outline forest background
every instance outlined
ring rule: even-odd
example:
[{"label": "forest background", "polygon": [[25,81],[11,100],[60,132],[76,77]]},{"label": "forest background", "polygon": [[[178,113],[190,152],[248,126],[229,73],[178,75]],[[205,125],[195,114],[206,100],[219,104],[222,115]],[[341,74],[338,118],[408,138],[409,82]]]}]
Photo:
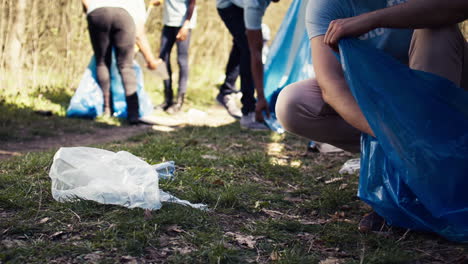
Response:
[{"label": "forest background", "polygon": [[[81,1],[59,0],[54,1],[40,0],[29,1],[23,0],[0,0],[0,88],[3,99],[15,97],[18,102],[19,97],[25,97],[34,90],[45,87],[71,95],[75,90],[84,71],[90,60],[92,54],[86,18],[81,5]],[[214,97],[217,91],[216,85],[222,82],[225,67],[232,44],[232,38],[217,13],[214,0],[197,0],[198,18],[197,27],[193,30],[189,55],[190,75],[188,94],[189,101],[198,105],[214,104]],[[162,25],[162,7],[155,7],[150,14],[146,26],[147,33],[155,56],[159,55],[160,38]],[[272,32],[276,32],[291,1],[287,0],[273,5],[269,8],[264,22],[270,26]],[[154,103],[161,101],[162,82],[150,74],[145,74],[145,80]],[[172,56],[174,66],[176,65],[175,56]],[[22,102],[28,104],[34,104],[27,102]]]},{"label": "forest background", "polygon": [[[60,0],[51,1],[43,0],[28,1],[24,0],[1,0],[0,5],[0,79],[0,86],[3,95],[23,93],[27,92],[25,87],[48,86],[61,87],[66,93],[72,93],[76,88],[82,73],[89,62],[92,52],[87,29],[87,24],[80,1]],[[214,0],[198,0],[197,5],[199,15],[197,28],[193,30],[190,52],[189,62],[191,66],[191,77],[189,85],[189,98],[200,103],[212,102],[213,96],[216,92],[215,86],[222,81],[223,73],[230,49],[232,45],[232,39],[217,13]],[[162,8],[153,8],[147,23],[147,31],[154,54],[158,55],[162,22]],[[284,0],[270,6],[264,22],[271,27],[272,32],[276,32],[289,5],[292,0]],[[155,85],[156,97],[159,96],[162,86],[161,82],[156,81],[150,85]],[[205,99],[197,98],[199,88],[208,91]],[[468,37],[468,25],[466,21],[461,26],[464,35]]]}]

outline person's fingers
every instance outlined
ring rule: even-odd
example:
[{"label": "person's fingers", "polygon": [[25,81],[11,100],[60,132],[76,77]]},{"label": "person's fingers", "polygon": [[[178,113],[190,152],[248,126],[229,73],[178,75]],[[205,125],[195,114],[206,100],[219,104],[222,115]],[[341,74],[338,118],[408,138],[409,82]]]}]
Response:
[{"label": "person's fingers", "polygon": [[176,36],[176,40],[179,41],[184,41],[186,39],[187,35],[183,32],[179,31],[179,32]]},{"label": "person's fingers", "polygon": [[334,36],[336,35],[337,31],[340,26],[341,19],[340,21],[339,19],[337,20],[332,21],[330,31],[327,38],[327,45],[331,46],[333,43]]},{"label": "person's fingers", "polygon": [[334,24],[333,29],[334,30],[330,33],[328,41],[328,45],[332,47],[335,46],[336,46],[336,41],[338,34],[339,36],[340,27],[341,29],[340,21],[336,21]]},{"label": "person's fingers", "polygon": [[331,21],[328,28],[326,34],[325,32],[324,40],[324,44],[328,45],[330,36],[332,33],[334,26],[335,21]]}]

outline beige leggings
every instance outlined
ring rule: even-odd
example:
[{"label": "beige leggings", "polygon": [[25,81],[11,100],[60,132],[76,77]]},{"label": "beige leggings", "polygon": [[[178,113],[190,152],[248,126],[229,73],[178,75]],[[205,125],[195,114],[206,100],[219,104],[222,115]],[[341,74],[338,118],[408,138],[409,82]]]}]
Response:
[{"label": "beige leggings", "polygon": [[[330,144],[351,152],[360,152],[360,132],[345,121],[331,106],[324,102],[320,87],[315,79],[308,79],[290,85],[284,88],[278,98],[276,106],[276,113],[279,121],[287,131],[312,140]],[[457,26],[451,26],[438,29],[419,29],[414,31],[409,52],[409,64],[410,68],[433,73],[446,78],[467,89],[468,85],[468,45]]]}]

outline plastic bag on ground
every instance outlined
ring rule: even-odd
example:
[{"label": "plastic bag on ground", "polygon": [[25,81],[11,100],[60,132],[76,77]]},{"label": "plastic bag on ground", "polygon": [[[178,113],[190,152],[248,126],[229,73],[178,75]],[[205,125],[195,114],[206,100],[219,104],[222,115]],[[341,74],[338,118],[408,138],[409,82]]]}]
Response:
[{"label": "plastic bag on ground", "polygon": [[52,194],[54,199],[61,202],[72,201],[76,199],[92,200],[104,204],[111,204],[124,206],[130,208],[136,207],[154,210],[161,208],[161,202],[173,202],[201,209],[208,208],[203,204],[193,204],[187,201],[179,199],[159,189],[159,182],[158,171],[162,172],[165,178],[170,178],[174,171],[174,162],[168,162],[153,166],[128,152],[122,151],[116,153],[100,149],[84,147],[73,147],[71,148],[60,148],[55,155],[49,174],[52,181]]},{"label": "plastic bag on ground", "polygon": [[153,164],[153,169],[156,170],[160,179],[173,179],[175,170],[175,165],[174,161],[169,161],[167,162],[162,163],[154,165]]},{"label": "plastic bag on ground", "polygon": [[468,242],[468,177],[468,92],[446,79],[426,72],[412,70],[381,51],[350,39],[340,41],[341,61],[347,82],[352,92],[376,136],[363,135],[361,141],[361,165],[359,189],[358,195],[391,224],[412,229],[432,231],[454,241]]},{"label": "plastic bag on ground", "polygon": [[360,158],[355,158],[357,159],[351,159],[345,162],[339,171],[340,174],[354,174],[360,170]]},{"label": "plastic bag on ground", "polygon": [[[67,117],[95,118],[103,113],[103,93],[97,81],[96,66],[96,62],[94,56],[93,56],[83,76],[75,93],[71,99],[70,104],[67,110]],[[125,91],[122,81],[122,79],[117,66],[114,51],[113,53],[110,73],[111,85],[111,91],[113,104],[114,116],[121,118],[127,118]],[[153,105],[149,97],[146,93],[144,89],[143,73],[138,63],[134,62],[133,67],[136,73],[137,81],[137,91],[139,103],[139,111],[140,117],[150,115],[153,111]]]}]

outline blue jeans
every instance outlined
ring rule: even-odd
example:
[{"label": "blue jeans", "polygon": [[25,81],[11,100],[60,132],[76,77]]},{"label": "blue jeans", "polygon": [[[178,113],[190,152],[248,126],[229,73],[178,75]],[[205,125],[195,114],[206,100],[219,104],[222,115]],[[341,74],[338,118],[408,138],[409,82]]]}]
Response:
[{"label": "blue jeans", "polygon": [[240,92],[236,89],[235,83],[240,73],[240,56],[241,56],[239,48],[237,46],[233,40],[233,45],[230,54],[228,62],[226,66],[225,78],[224,82],[220,88],[220,92],[223,94],[228,94]]},{"label": "blue jeans", "polygon": [[172,71],[170,61],[170,57],[172,48],[176,43],[177,47],[177,60],[179,67],[180,72],[179,75],[179,80],[178,95],[186,94],[189,71],[188,58],[188,52],[190,41],[191,32],[190,31],[186,40],[182,41],[176,41],[176,37],[181,27],[176,27],[164,26],[162,32],[160,53],[159,57],[166,62],[167,70],[169,75],[169,79],[164,80],[164,93],[166,98],[166,102],[172,102],[173,95],[172,82]]},{"label": "blue jeans", "polygon": [[255,88],[252,76],[250,60],[250,54],[243,15],[244,15],[244,10],[234,5],[222,9],[218,9],[218,13],[233,37],[234,44],[239,52],[237,56],[239,56],[240,62],[241,91],[243,95],[241,99],[242,107],[242,113],[246,115],[251,112],[255,112],[255,107],[256,101],[254,96]]}]

